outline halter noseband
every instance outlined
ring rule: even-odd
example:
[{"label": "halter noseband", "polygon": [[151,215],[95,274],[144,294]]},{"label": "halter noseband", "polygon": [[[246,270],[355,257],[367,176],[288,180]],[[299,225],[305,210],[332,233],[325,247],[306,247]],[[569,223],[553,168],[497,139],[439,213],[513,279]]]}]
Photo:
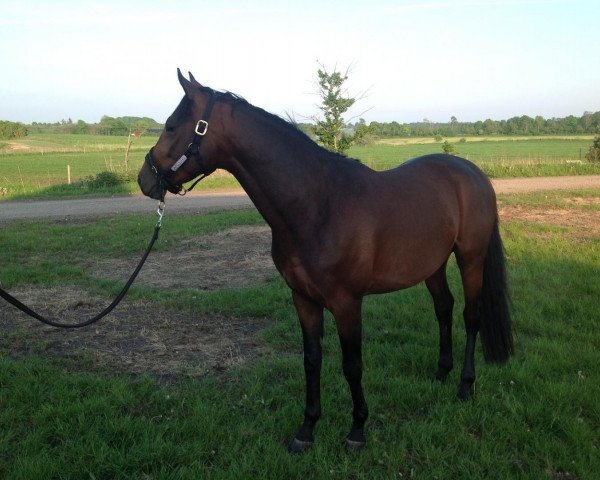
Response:
[{"label": "halter noseband", "polygon": [[146,163],[148,164],[156,176],[161,187],[172,193],[183,195],[194,188],[198,182],[207,176],[207,174],[201,174],[191,186],[187,189],[184,188],[182,183],[177,183],[173,182],[172,178],[180,167],[192,156],[196,156],[197,160],[201,161],[200,148],[202,141],[208,130],[208,120],[215,104],[220,96],[219,92],[213,91],[213,92],[207,103],[202,117],[198,121],[194,130],[195,135],[192,141],[186,150],[176,162],[166,171],[159,169],[155,164],[152,155],[153,148],[151,148],[145,158]]}]

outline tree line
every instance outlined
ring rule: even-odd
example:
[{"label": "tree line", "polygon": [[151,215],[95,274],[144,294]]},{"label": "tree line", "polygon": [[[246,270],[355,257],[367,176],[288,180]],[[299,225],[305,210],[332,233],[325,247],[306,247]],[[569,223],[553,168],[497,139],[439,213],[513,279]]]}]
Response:
[{"label": "tree line", "polygon": [[104,115],[98,123],[88,123],[82,120],[78,120],[74,122],[71,118],[52,123],[33,122],[32,124],[26,126],[27,130],[32,133],[54,133],[77,134],[88,134],[105,135],[124,136],[132,133],[136,134],[149,133],[157,133],[162,130],[163,125],[148,117],[122,116],[124,117],[111,117]]},{"label": "tree line", "polygon": [[[420,122],[408,123],[388,122],[390,123],[372,122],[368,125],[371,133],[379,137],[408,137],[412,136],[423,137],[438,135],[444,137],[490,135],[521,135],[525,136],[595,134],[600,133],[600,111],[598,112],[585,112],[580,118],[572,115],[562,118],[552,118],[546,119],[541,116],[531,117],[526,115],[513,117],[506,120],[497,120],[487,119],[483,121],[469,122],[460,122],[453,115],[449,122],[443,123],[430,122],[427,118]],[[354,125],[359,128],[360,122]]]},{"label": "tree line", "polygon": [[[585,112],[580,118],[572,115],[562,118],[552,118],[546,119],[541,116],[531,117],[526,115],[502,120],[487,119],[483,121],[469,122],[460,122],[453,116],[449,122],[432,122],[426,119],[420,122],[408,123],[374,121],[367,124],[362,118],[358,122],[342,125],[348,133],[360,131],[359,137],[366,141],[370,138],[411,137],[445,137],[491,135],[521,135],[525,136],[595,134],[600,133],[600,111],[598,112]],[[55,133],[108,135],[123,136],[133,133],[159,133],[164,126],[151,118],[130,116],[112,117],[104,115],[98,123],[88,123],[82,120],[74,121],[70,118],[59,122],[50,123],[34,122],[28,125],[16,122],[0,121],[0,138],[5,139],[23,137],[30,133]],[[315,137],[315,128],[318,124],[303,124],[297,125],[304,131]]]}]

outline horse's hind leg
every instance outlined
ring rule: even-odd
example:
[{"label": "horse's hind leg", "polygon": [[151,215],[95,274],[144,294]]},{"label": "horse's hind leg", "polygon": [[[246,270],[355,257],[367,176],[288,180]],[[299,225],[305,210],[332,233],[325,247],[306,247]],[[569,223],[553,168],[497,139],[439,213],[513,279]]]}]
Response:
[{"label": "horse's hind leg", "polygon": [[362,300],[344,296],[331,302],[331,310],[335,318],[342,351],[343,372],[350,388],[353,404],[353,421],[351,429],[346,439],[346,446],[349,451],[356,450],[366,445],[366,439],[364,433],[364,426],[368,416],[368,409],[362,389],[362,356],[361,352],[362,328],[362,321],[361,314]]},{"label": "horse's hind leg", "polygon": [[448,285],[446,275],[446,261],[433,275],[426,280],[426,285],[433,299],[435,312],[439,326],[439,349],[440,351],[436,379],[440,381],[444,381],[453,367],[452,342],[452,321],[454,300]]},{"label": "horse's hind leg", "polygon": [[459,256],[457,256],[462,279],[465,301],[465,307],[463,313],[466,333],[467,337],[466,341],[464,363],[461,375],[461,381],[458,393],[458,397],[463,400],[470,398],[473,393],[473,386],[476,377],[475,372],[474,356],[476,340],[480,325],[480,310],[479,306],[483,279],[483,256],[471,259],[467,262]]}]

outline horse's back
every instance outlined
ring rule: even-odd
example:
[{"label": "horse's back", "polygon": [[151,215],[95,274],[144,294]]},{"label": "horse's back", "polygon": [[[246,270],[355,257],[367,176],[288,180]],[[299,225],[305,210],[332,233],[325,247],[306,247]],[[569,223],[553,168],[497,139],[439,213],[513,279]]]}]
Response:
[{"label": "horse's back", "polygon": [[451,182],[457,186],[461,184],[486,190],[490,189],[491,185],[485,174],[473,163],[463,158],[446,154],[431,154],[412,159],[395,168],[389,170],[383,173],[404,181],[414,181],[425,180],[433,182],[441,182],[446,183]]},{"label": "horse's back", "polygon": [[381,173],[381,187],[388,191],[392,191],[410,206],[420,207],[429,206],[433,208],[438,208],[442,205],[455,205],[459,208],[464,209],[476,202],[481,207],[495,212],[496,207],[494,190],[487,176],[473,163],[463,158],[445,154],[432,154],[410,160],[395,168]]}]

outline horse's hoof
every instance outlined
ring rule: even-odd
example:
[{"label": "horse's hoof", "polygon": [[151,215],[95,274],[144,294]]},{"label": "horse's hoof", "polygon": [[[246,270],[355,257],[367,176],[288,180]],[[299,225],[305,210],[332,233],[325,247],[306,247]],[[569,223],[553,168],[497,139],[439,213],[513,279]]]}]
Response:
[{"label": "horse's hoof", "polygon": [[347,452],[354,452],[359,450],[363,448],[366,444],[366,438],[362,428],[353,428],[346,438],[346,448]]},{"label": "horse's hoof", "polygon": [[346,451],[350,453],[358,451],[362,449],[366,444],[366,440],[362,440],[358,441],[347,438],[346,441]]},{"label": "horse's hoof", "polygon": [[464,401],[470,400],[473,397],[474,393],[474,389],[473,385],[461,385],[458,392],[457,396],[459,400]]},{"label": "horse's hoof", "polygon": [[290,444],[289,443],[288,449],[289,453],[296,454],[302,453],[311,447],[313,443],[312,441],[305,441],[294,438]]}]

